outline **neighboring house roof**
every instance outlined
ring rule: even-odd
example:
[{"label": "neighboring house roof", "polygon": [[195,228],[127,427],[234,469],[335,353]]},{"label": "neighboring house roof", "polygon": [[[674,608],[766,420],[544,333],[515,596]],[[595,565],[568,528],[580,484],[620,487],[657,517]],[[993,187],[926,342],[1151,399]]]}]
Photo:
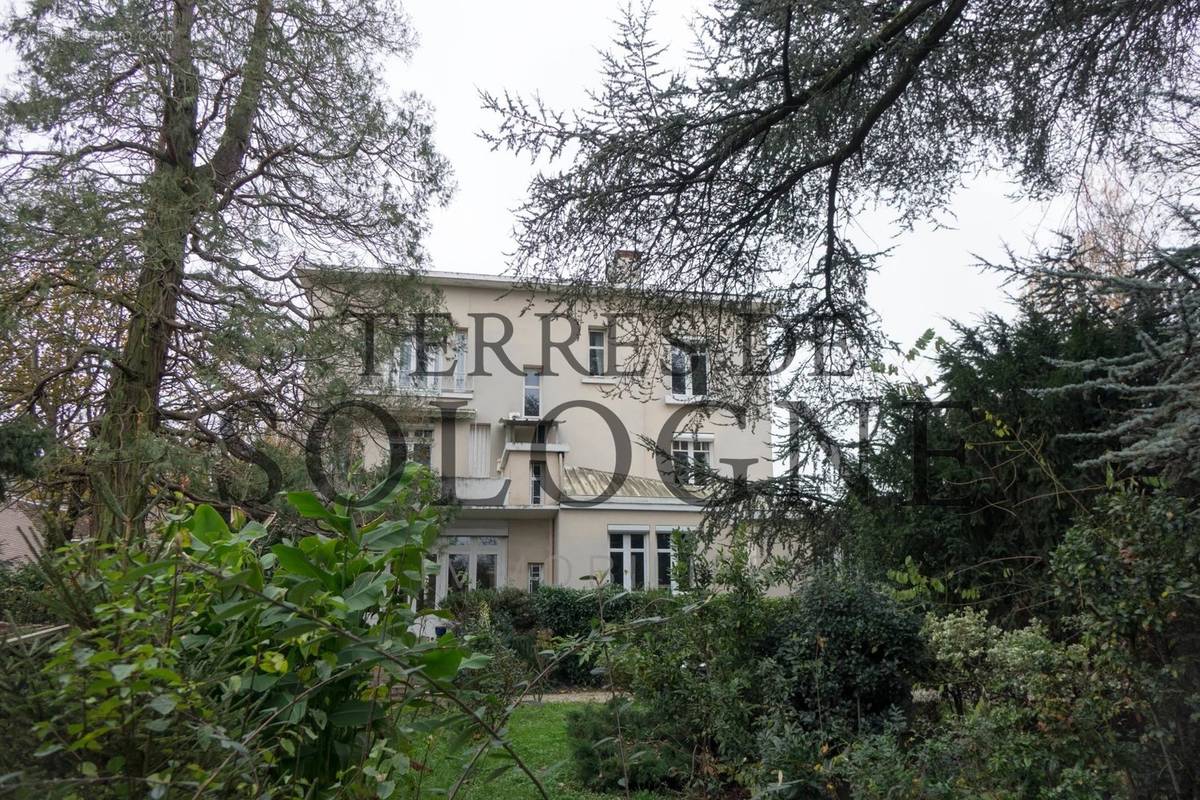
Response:
[{"label": "neighboring house roof", "polygon": [[[564,466],[564,492],[567,497],[576,498],[599,497],[605,493],[614,476],[611,472],[576,466]],[[641,498],[681,502],[661,480],[634,476],[625,476],[623,481],[612,497],[617,498]],[[689,493],[696,495],[703,495],[705,491],[690,488]]]},{"label": "neighboring house roof", "polygon": [[37,525],[32,517],[19,505],[13,504],[0,509],[0,562],[17,561],[26,561],[31,559],[33,555],[26,538],[33,542],[35,546],[40,546],[41,538]]}]

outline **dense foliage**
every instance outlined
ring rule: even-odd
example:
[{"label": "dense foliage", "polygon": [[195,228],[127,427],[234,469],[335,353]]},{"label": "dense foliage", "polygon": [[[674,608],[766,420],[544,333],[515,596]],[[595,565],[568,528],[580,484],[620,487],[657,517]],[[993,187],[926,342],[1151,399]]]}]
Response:
[{"label": "dense foliage", "polygon": [[[588,783],[616,788],[623,774],[613,769],[614,741],[638,764],[644,749],[653,770],[638,773],[640,780],[665,769],[661,785],[721,791],[740,784],[752,787],[768,781],[781,769],[792,777],[796,765],[839,750],[857,735],[881,729],[888,719],[904,712],[909,703],[909,688],[925,667],[925,649],[919,634],[920,620],[873,587],[846,576],[818,575],[792,598],[768,598],[765,580],[738,574],[746,562],[736,555],[716,571],[728,592],[678,600],[669,622],[631,634],[616,656],[635,704],[623,714],[618,704],[575,719],[575,736],[602,731],[603,754],[575,759]],[[576,753],[585,748],[583,739],[575,743]],[[675,753],[690,754],[683,765]]]},{"label": "dense foliage", "polygon": [[[1118,357],[1136,342],[1136,327],[1089,313],[1051,314],[1027,303],[1013,322],[989,315],[974,326],[957,325],[953,341],[936,340],[937,387],[952,408],[925,412],[913,403],[932,401],[919,386],[897,385],[882,404],[880,429],[863,469],[871,488],[852,513],[853,542],[849,547],[857,563],[881,578],[910,559],[921,574],[939,580],[941,602],[982,602],[999,615],[1020,623],[1045,610],[1054,597],[1049,578],[1049,558],[1073,520],[1107,485],[1104,466],[1079,466],[1104,452],[1103,442],[1072,440],[1062,434],[1112,425],[1129,403],[1100,385],[1076,394],[1042,396],[1041,391],[1079,382],[1084,374],[1073,362]],[[913,445],[919,414],[931,449],[960,450],[962,461],[945,456],[930,458],[923,488],[916,485]],[[929,502],[912,502],[913,494],[924,492]]]},{"label": "dense foliage", "polygon": [[[424,259],[420,242],[429,209],[449,196],[448,166],[433,146],[429,108],[415,93],[390,93],[383,85],[384,63],[411,54],[415,39],[405,16],[392,0],[249,2],[135,0],[118,4],[81,0],[13,5],[0,17],[0,35],[13,59],[0,108],[0,400],[0,431],[10,423],[46,430],[59,450],[30,491],[75,518],[90,516],[97,535],[117,537],[140,532],[149,508],[175,488],[214,501],[212,488],[183,481],[186,461],[247,461],[247,445],[280,422],[311,422],[336,386],[335,374],[358,376],[360,329],[347,323],[355,310],[402,315],[428,308],[428,293],[409,279]],[[355,279],[358,268],[382,271],[389,281]],[[0,473],[8,469],[4,443],[0,442]],[[325,304],[312,303],[310,293],[319,285]]]},{"label": "dense foliage", "polygon": [[36,564],[25,563],[13,565],[0,564],[0,624],[9,623],[18,625],[51,622],[54,618],[54,614],[47,604],[45,596],[46,582],[45,577]]},{"label": "dense foliage", "polygon": [[589,590],[544,585],[531,593],[512,588],[473,591],[451,594],[446,605],[461,625],[460,633],[470,636],[471,645],[494,656],[489,673],[509,692],[520,684],[540,676],[540,682],[574,687],[601,686],[607,683],[593,634],[599,626],[601,613],[607,625],[616,625],[664,613],[675,606],[663,591],[630,592],[607,586]]},{"label": "dense foliage", "polygon": [[[265,526],[245,521],[233,528],[209,506],[188,507],[167,520],[159,536],[142,546],[120,547],[85,543],[67,549],[52,569],[52,580],[64,590],[58,599],[69,615],[68,630],[4,650],[5,674],[22,676],[3,700],[13,747],[4,748],[2,768],[21,796],[103,797],[235,797],[392,796],[420,776],[410,768],[429,729],[455,725],[486,726],[450,682],[463,670],[480,667],[487,658],[471,659],[455,637],[423,641],[410,629],[421,610],[412,602],[425,582],[427,553],[438,533],[442,513],[428,505],[429,480],[411,469],[398,492],[363,510],[368,520],[302,492],[289,498],[301,515],[321,528],[299,539],[269,544]],[[489,727],[486,747],[505,746]]]}]

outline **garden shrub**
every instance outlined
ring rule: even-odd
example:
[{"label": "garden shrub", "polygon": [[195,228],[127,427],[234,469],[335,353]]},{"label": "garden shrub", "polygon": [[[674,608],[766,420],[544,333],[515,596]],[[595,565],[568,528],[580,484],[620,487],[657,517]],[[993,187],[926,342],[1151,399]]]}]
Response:
[{"label": "garden shrub", "polygon": [[638,707],[625,698],[613,698],[605,704],[589,705],[568,714],[566,731],[577,776],[583,785],[592,790],[618,792],[627,788],[631,791],[682,787],[691,773],[691,756],[689,751],[671,740],[668,729],[653,711]]},{"label": "garden shrub", "polygon": [[920,676],[928,664],[927,648],[920,634],[921,620],[880,590],[860,580],[819,574],[786,604],[786,610],[769,632],[772,653],[759,667],[774,706],[805,726],[821,730],[858,732],[877,723],[894,708],[909,706],[913,679]]},{"label": "garden shrub", "polygon": [[[33,702],[18,704],[13,696],[0,698],[6,708],[24,715],[17,724],[40,748],[33,764],[5,764],[11,769],[40,771],[65,798],[225,796],[291,798],[322,796],[336,789],[341,795],[390,797],[414,776],[409,760],[423,750],[426,732],[451,723],[448,715],[429,716],[431,699],[456,697],[448,685],[462,669],[478,667],[453,637],[421,643],[409,629],[417,616],[409,601],[422,589],[427,553],[438,533],[440,512],[421,501],[434,487],[410,470],[393,496],[359,513],[379,516],[362,523],[344,507],[323,505],[311,492],[288,496],[299,513],[322,531],[270,546],[267,528],[253,521],[233,529],[208,505],[172,515],[162,531],[143,543],[104,547],[88,542],[68,549],[57,569],[77,593],[59,597],[71,610],[70,626],[39,654],[40,673],[28,683]],[[419,734],[402,715],[423,715]],[[474,699],[460,700],[468,724]],[[5,684],[6,695],[25,687]]]},{"label": "garden shrub", "polygon": [[747,574],[744,560],[736,549],[714,571],[726,591],[707,597],[637,636],[620,652],[635,700],[657,722],[656,731],[664,741],[691,754],[690,788],[719,794],[735,784],[754,787],[796,781],[797,769],[804,769],[806,785],[819,786],[825,779],[809,782],[814,762],[831,757],[860,731],[879,730],[887,719],[903,712],[910,700],[910,686],[927,664],[926,649],[920,636],[920,620],[873,587],[845,576],[816,576],[795,597],[766,598],[767,580]]},{"label": "garden shrub", "polygon": [[[619,624],[661,612],[672,601],[665,591],[630,592],[607,586],[591,590],[544,586],[531,593],[510,587],[456,593],[447,598],[447,606],[466,633],[477,635],[475,647],[496,657],[498,661],[509,662],[514,653],[530,674],[537,674],[554,658],[546,652],[556,647],[562,649],[590,636],[599,621],[599,600],[604,599],[605,624]],[[595,687],[605,684],[605,678],[596,671],[596,653],[593,648],[580,648],[577,652],[565,654],[547,677],[548,681],[564,686]],[[486,616],[486,625],[480,621]]]},{"label": "garden shrub", "polygon": [[0,627],[5,623],[20,625],[48,624],[55,621],[55,616],[45,601],[45,577],[35,563],[26,563],[11,565],[0,563]]},{"label": "garden shrub", "polygon": [[1124,796],[1121,771],[1126,762],[1110,731],[1120,711],[1118,686],[1097,670],[1097,663],[1081,644],[1052,641],[1045,626],[1036,621],[1023,628],[1007,632],[989,623],[986,613],[969,609],[944,616],[929,616],[924,627],[933,659],[928,683],[947,700],[933,719],[911,726],[895,723],[877,733],[861,737],[827,764],[826,773],[859,798],[971,798],[979,796],[1025,798],[1089,798]]},{"label": "garden shrub", "polygon": [[1200,520],[1188,501],[1161,491],[1147,496],[1134,487],[1119,486],[1112,495],[1099,501],[1094,514],[1083,518],[1068,533],[1051,558],[1059,600],[1071,615],[1076,635],[1097,657],[1096,671],[1121,685],[1122,724],[1115,727],[1134,752],[1130,775],[1137,797],[1192,797],[1200,795],[1200,671]]},{"label": "garden shrub", "polygon": [[490,657],[487,669],[465,675],[462,685],[480,693],[492,718],[496,718],[511,704],[533,686],[538,674],[539,662],[531,634],[519,634],[514,630],[513,609],[528,608],[528,603],[515,595],[526,594],[515,589],[504,589],[499,592],[483,590],[451,595],[448,609],[461,620],[456,634],[474,650]]}]

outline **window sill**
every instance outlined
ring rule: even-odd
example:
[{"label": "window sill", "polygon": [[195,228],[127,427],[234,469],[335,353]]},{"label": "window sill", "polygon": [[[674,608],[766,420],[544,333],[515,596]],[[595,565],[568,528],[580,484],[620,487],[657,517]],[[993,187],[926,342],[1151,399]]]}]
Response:
[{"label": "window sill", "polygon": [[668,393],[664,398],[665,403],[669,405],[677,405],[698,404],[707,402],[707,395],[679,395]]},{"label": "window sill", "polygon": [[617,385],[619,382],[619,378],[612,376],[584,376],[586,377],[581,377],[580,382],[586,384],[611,385]]}]

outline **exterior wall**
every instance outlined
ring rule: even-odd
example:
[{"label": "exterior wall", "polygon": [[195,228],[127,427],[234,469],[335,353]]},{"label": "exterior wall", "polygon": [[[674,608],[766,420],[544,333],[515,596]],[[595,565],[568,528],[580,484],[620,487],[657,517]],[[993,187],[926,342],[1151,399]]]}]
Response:
[{"label": "exterior wall", "polygon": [[15,563],[30,560],[34,556],[29,547],[29,541],[38,547],[40,543],[40,534],[31,517],[14,504],[0,509],[0,563],[7,562]]},{"label": "exterior wall", "polygon": [[[508,586],[527,587],[528,563],[544,563],[543,582],[579,588],[585,576],[609,569],[609,525],[647,527],[648,587],[655,583],[654,528],[695,527],[700,523],[701,511],[674,498],[617,497],[595,508],[557,507],[547,489],[539,506],[530,502],[530,449],[508,444],[516,437],[528,438],[533,430],[528,422],[505,422],[523,414],[525,368],[541,369],[541,415],[570,401],[588,401],[608,409],[622,424],[619,444],[632,457],[626,471],[617,462],[614,432],[594,410],[576,407],[556,415],[559,424],[548,429],[546,439],[551,451],[540,455],[555,486],[562,487],[564,465],[655,479],[660,477],[655,455],[640,443],[643,436],[657,440],[674,415],[684,416],[685,404],[671,396],[666,376],[646,377],[650,397],[616,396],[616,378],[586,376],[589,329],[605,325],[601,316],[579,318],[579,338],[568,347],[579,367],[573,366],[559,347],[543,352],[543,321],[537,314],[553,312],[552,299],[516,291],[495,279],[430,276],[444,294],[444,307],[456,329],[466,330],[469,380],[446,389],[444,383],[401,402],[387,390],[364,383],[363,396],[404,413],[400,420],[404,428],[433,430],[432,467],[446,475],[448,439],[443,429],[442,410],[453,404],[453,475],[510,480],[503,508],[473,510],[472,519],[507,525],[505,572]],[[731,413],[718,411],[699,426],[698,433],[711,442],[710,465],[727,476],[733,469],[722,460],[751,460],[747,474],[752,480],[772,475],[769,422],[740,429]],[[471,426],[490,425],[484,475],[472,474]],[[387,458],[386,437],[379,431],[364,431],[363,456],[366,467],[382,464]],[[555,319],[548,328],[553,342],[568,340],[572,328],[566,319]],[[382,373],[392,354],[376,348],[376,365]],[[483,344],[504,341],[501,352]],[[618,351],[617,370],[628,345]],[[504,320],[513,323],[509,333]]]},{"label": "exterior wall", "polygon": [[648,534],[646,554],[649,562],[647,586],[654,587],[658,579],[655,559],[651,557],[654,550],[653,536],[656,530],[698,527],[702,515],[698,510],[681,507],[678,511],[650,510],[567,509],[560,511],[560,531],[553,575],[553,584],[574,588],[586,588],[593,585],[587,578],[597,572],[609,572],[609,526],[646,526]]},{"label": "exterior wall", "polygon": [[[684,404],[670,400],[665,377],[646,378],[655,391],[651,399],[614,395],[615,379],[581,375],[558,348],[543,353],[543,322],[536,314],[549,314],[554,306],[549,296],[534,296],[487,284],[458,285],[437,281],[444,295],[444,305],[455,326],[467,331],[471,391],[461,396],[467,401],[455,426],[454,459],[456,475],[468,475],[469,430],[472,423],[490,424],[491,463],[500,464],[506,433],[500,419],[522,412],[524,368],[542,368],[542,414],[568,401],[589,401],[610,409],[626,429],[617,433],[632,457],[627,474],[655,478],[660,473],[653,454],[640,443],[640,435],[656,439]],[[721,460],[754,459],[746,474],[752,479],[771,476],[769,424],[739,428],[732,414],[718,410],[698,431],[713,436],[711,464],[724,474],[732,474],[732,468]],[[570,447],[565,463],[612,472],[616,470],[614,434],[602,418],[589,409],[572,408],[559,415],[558,438]],[[587,367],[587,329],[604,325],[602,316],[581,317],[579,340],[567,348],[582,367]],[[443,463],[443,435],[437,411],[431,408],[423,426],[434,428],[433,466],[439,469]],[[548,327],[555,342],[570,338],[570,322],[557,318]],[[502,341],[506,333],[501,318],[512,321],[511,337],[503,346],[505,361],[494,349],[480,344]],[[366,463],[379,463],[387,452],[379,441],[370,444]],[[517,458],[506,471],[516,484],[527,481],[528,472],[516,473]],[[378,352],[377,362],[382,364],[389,354]]]},{"label": "exterior wall", "polygon": [[528,588],[528,563],[542,563],[547,569],[551,561],[552,539],[555,525],[553,519],[535,519],[533,520],[512,520],[510,524],[510,533],[508,541],[508,585],[522,589]]}]

